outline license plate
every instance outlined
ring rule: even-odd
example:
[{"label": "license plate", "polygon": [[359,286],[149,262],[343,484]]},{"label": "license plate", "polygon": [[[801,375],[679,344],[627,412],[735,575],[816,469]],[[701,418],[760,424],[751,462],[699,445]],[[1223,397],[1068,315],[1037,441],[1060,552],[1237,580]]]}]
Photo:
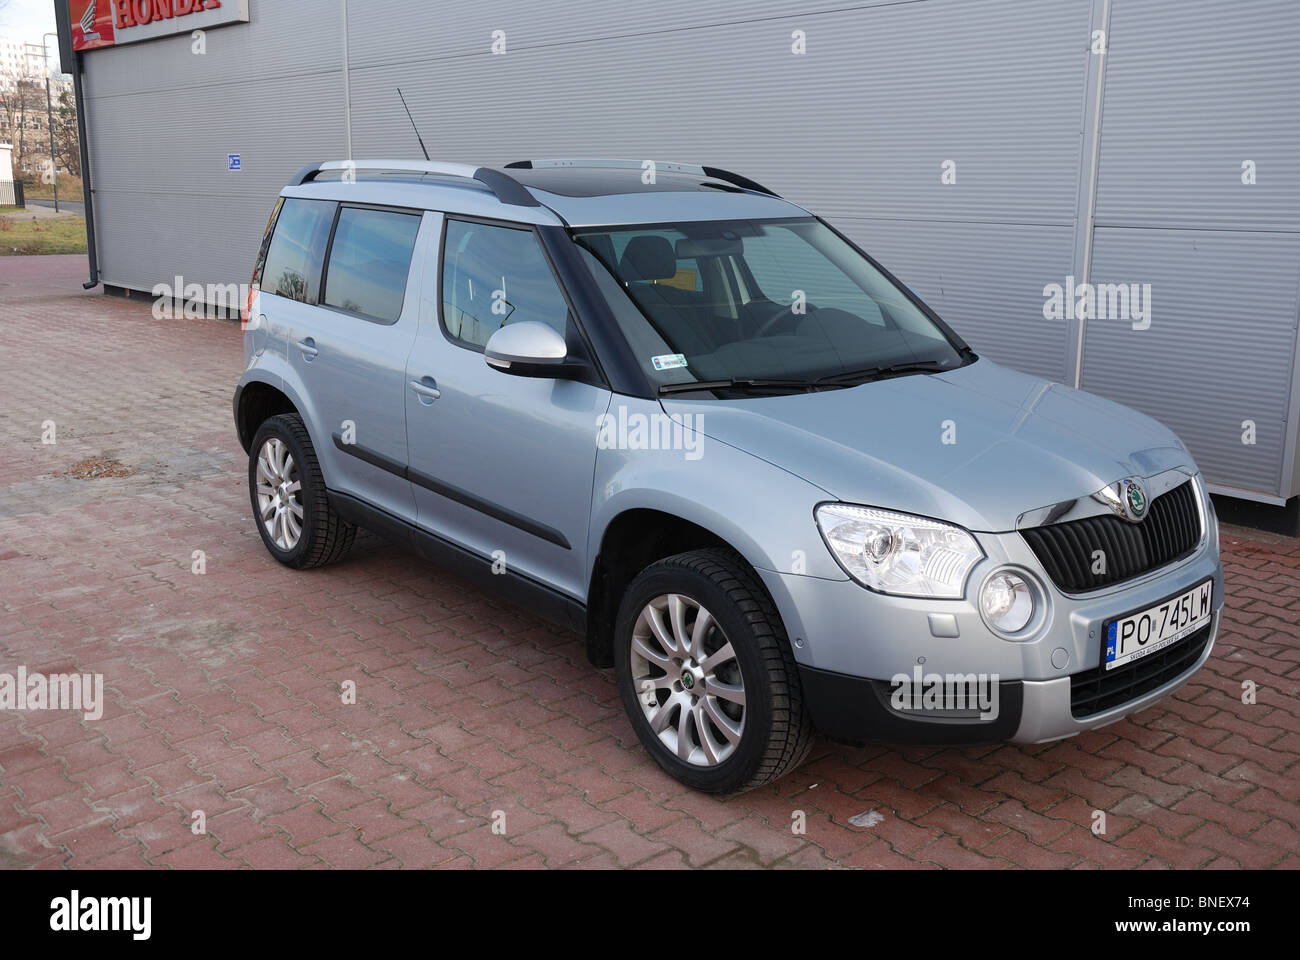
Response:
[{"label": "license plate", "polygon": [[1103,654],[1104,669],[1109,670],[1125,665],[1166,648],[1193,634],[1208,623],[1212,616],[1212,599],[1213,581],[1209,580],[1145,610],[1134,613],[1109,623],[1106,630],[1106,644]]}]

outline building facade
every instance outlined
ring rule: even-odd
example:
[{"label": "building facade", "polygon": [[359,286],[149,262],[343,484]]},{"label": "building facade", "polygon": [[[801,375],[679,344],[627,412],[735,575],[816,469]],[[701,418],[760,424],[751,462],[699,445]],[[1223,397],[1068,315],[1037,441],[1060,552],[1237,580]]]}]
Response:
[{"label": "building facade", "polygon": [[[116,17],[118,43],[81,52],[99,259],[104,283],[145,292],[178,276],[200,284],[244,282],[276,192],[306,162],[331,158],[421,155],[396,90],[401,87],[433,158],[499,164],[523,158],[613,156],[696,161],[741,172],[830,219],[911,286],[983,354],[1014,367],[1099,393],[1154,415],[1182,435],[1216,492],[1277,504],[1298,494],[1300,229],[1300,4],[1287,0],[871,0],[850,4],[764,0],[461,4],[400,0],[245,0],[246,22],[200,23],[202,0],[174,0],[149,39],[125,44],[122,13],[148,14],[149,2],[99,0],[96,17]],[[88,7],[73,0],[73,31]]]}]

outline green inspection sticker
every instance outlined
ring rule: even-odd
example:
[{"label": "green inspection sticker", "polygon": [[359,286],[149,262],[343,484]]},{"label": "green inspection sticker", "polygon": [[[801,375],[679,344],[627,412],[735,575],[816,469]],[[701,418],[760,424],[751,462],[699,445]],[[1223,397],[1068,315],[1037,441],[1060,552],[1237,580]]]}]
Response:
[{"label": "green inspection sticker", "polygon": [[668,370],[677,368],[688,367],[688,362],[686,358],[683,354],[658,355],[652,358],[652,364],[656,370]]}]

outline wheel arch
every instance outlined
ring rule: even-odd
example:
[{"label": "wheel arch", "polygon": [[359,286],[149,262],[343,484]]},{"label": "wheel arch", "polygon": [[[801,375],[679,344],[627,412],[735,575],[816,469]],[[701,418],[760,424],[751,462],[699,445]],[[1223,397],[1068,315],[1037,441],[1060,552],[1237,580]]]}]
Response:
[{"label": "wheel arch", "polygon": [[234,415],[238,437],[242,447],[246,453],[251,453],[252,441],[262,423],[276,415],[290,413],[302,414],[297,404],[280,386],[268,380],[252,380],[242,383],[237,390],[234,401]]},{"label": "wheel arch", "polygon": [[607,667],[613,664],[613,634],[619,605],[627,587],[640,572],[658,560],[693,550],[712,548],[725,550],[756,575],[753,579],[766,594],[766,587],[748,558],[727,538],[699,523],[665,511],[648,507],[632,507],[619,513],[605,526],[594,554],[588,592],[586,635],[586,649],[589,660],[596,666]]}]

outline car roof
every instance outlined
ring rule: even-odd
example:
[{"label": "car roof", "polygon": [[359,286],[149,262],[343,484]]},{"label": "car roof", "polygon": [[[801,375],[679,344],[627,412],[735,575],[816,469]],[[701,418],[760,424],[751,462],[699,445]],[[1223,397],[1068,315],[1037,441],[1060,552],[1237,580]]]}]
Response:
[{"label": "car roof", "polygon": [[554,224],[578,227],[650,224],[723,219],[773,219],[810,216],[806,209],[781,198],[746,178],[713,168],[669,162],[655,165],[652,177],[643,161],[530,161],[501,168],[413,161],[355,161],[354,166],[338,162],[307,166],[283,192],[284,196],[391,205],[537,224]]}]

